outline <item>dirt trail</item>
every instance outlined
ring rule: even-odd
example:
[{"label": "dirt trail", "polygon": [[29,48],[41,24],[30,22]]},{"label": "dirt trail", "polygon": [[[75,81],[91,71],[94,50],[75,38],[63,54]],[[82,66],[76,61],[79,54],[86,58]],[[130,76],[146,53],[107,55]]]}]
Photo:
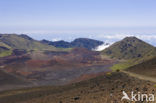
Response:
[{"label": "dirt trail", "polygon": [[139,79],[146,80],[153,82],[155,82],[156,84],[156,78],[151,77],[138,74],[126,71],[122,71],[122,72],[127,74],[131,76]]}]

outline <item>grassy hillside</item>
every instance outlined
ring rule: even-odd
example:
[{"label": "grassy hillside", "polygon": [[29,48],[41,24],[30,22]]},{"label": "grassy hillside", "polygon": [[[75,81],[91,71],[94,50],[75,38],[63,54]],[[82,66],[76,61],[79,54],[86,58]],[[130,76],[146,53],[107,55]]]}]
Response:
[{"label": "grassy hillside", "polygon": [[10,50],[10,47],[5,44],[1,42],[0,43],[0,57],[2,57],[7,56],[12,54],[12,50]]},{"label": "grassy hillside", "polygon": [[69,51],[72,49],[70,48],[65,48],[67,49],[62,48],[58,48],[54,47],[54,46],[39,42],[39,41],[33,39],[26,35],[22,34],[23,35],[9,34],[0,34],[0,57],[3,57],[11,55],[15,49],[24,50],[28,51],[33,50],[46,51],[44,50],[55,51]]},{"label": "grassy hillside", "polygon": [[107,55],[111,57],[112,58],[117,59],[120,61],[117,65],[116,63],[113,67],[111,67],[112,70],[125,69],[127,68],[143,62],[144,61],[148,60],[156,56],[156,48],[153,46],[135,37],[127,37],[122,40],[115,43],[101,52],[101,55]]},{"label": "grassy hillside", "polygon": [[156,55],[156,48],[149,44],[135,37],[128,37],[124,38],[124,39],[120,41],[115,43],[108,48],[107,48],[103,51],[102,52],[103,55],[108,55],[112,58],[124,59],[128,59],[141,58],[146,57],[146,58],[150,57],[154,55]]},{"label": "grassy hillside", "polygon": [[35,40],[34,40],[31,38],[25,35],[8,34],[7,34],[1,34],[0,37],[0,42],[2,46],[3,44],[6,48],[6,46],[12,49],[19,49],[34,50],[56,50],[56,48],[52,46],[46,45],[48,44],[43,44]]}]

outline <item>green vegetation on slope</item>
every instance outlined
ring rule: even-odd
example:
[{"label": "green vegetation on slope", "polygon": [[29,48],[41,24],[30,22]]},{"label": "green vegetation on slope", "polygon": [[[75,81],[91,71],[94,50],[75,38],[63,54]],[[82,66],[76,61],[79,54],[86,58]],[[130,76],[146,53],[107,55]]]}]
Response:
[{"label": "green vegetation on slope", "polygon": [[13,51],[10,50],[6,51],[0,52],[0,57],[3,57],[8,56],[12,54],[12,52]]},{"label": "green vegetation on slope", "polygon": [[155,57],[151,59],[143,62],[134,66],[131,67],[126,70],[132,72],[139,74],[152,77],[156,77],[156,57]]},{"label": "green vegetation on slope", "polygon": [[0,57],[3,57],[8,56],[12,54],[12,50],[10,50],[10,47],[5,44],[1,42],[0,43]]},{"label": "green vegetation on slope", "polygon": [[1,47],[5,47],[9,49],[12,48],[6,44],[2,42],[0,42],[0,45]]},{"label": "green vegetation on slope", "polygon": [[120,41],[115,43],[108,48],[106,48],[103,52],[102,50],[101,55],[107,55],[111,58],[113,58],[120,59],[118,60],[122,62],[120,62],[117,64],[116,64],[112,67],[111,68],[112,70],[125,69],[132,66],[143,62],[144,61],[148,60],[156,56],[156,48],[149,44],[135,37],[127,37],[125,38],[124,39]]},{"label": "green vegetation on slope", "polygon": [[145,57],[149,57],[155,55],[156,55],[156,51],[155,47],[154,47],[151,45],[135,37],[128,37],[124,38],[124,39],[120,41],[115,43],[108,48],[107,47],[104,51],[103,50],[101,54],[104,55],[108,55],[112,58],[124,59],[128,59],[141,58],[147,56]]},{"label": "green vegetation on slope", "polygon": [[146,55],[145,57],[141,58],[137,58],[133,59],[125,60],[113,65],[111,68],[113,71],[119,70],[126,69],[133,66],[138,64],[143,63],[146,61],[150,60],[150,59],[154,58],[154,54],[153,56],[148,56]]},{"label": "green vegetation on slope", "polygon": [[11,55],[14,49],[19,49],[29,51],[33,50],[35,51],[39,51],[37,50],[42,51],[48,50],[51,51],[69,51],[72,49],[70,48],[57,48],[53,46],[43,43],[40,42],[33,39],[26,35],[22,34],[23,35],[9,34],[0,34],[0,57],[3,57]]},{"label": "green vegetation on slope", "polygon": [[34,40],[29,37],[25,35],[8,34],[1,34],[0,37],[0,42],[4,44],[2,45],[6,45],[12,48],[13,49],[18,49],[33,50],[56,50],[56,48],[52,46],[46,45],[48,44],[43,44],[38,41]]},{"label": "green vegetation on slope", "polygon": [[128,60],[130,61],[123,62],[113,65],[110,69],[114,70],[113,71],[125,69],[133,65],[134,65],[136,64],[132,63],[132,61]]}]

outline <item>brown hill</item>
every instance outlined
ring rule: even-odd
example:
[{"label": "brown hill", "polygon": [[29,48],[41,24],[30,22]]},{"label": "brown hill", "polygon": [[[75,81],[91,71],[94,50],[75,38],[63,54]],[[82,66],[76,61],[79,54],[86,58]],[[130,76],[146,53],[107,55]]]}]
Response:
[{"label": "brown hill", "polygon": [[23,78],[22,78],[19,76],[15,75],[11,73],[3,72],[5,71],[0,70],[0,91],[4,90],[2,91],[6,90],[11,89],[13,89],[21,87],[29,86],[30,85],[34,85],[30,82],[29,82]]},{"label": "brown hill", "polygon": [[123,100],[125,101],[121,101],[122,95],[123,97],[122,92],[123,90],[130,95],[131,91],[143,93],[152,94],[150,93],[155,93],[156,89],[155,87],[154,89],[154,83],[148,81],[140,80],[136,78],[131,77],[123,73],[117,72],[115,73],[111,73],[97,77],[96,78],[81,82],[64,86],[59,86],[55,87],[50,86],[34,88],[30,88],[17,90],[5,92],[0,93],[0,102],[3,103],[126,103],[130,101]]},{"label": "brown hill", "polygon": [[11,74],[5,72],[1,70],[0,71],[0,86],[7,85],[11,85],[20,84],[24,84],[25,83],[23,79],[22,81],[22,79]]},{"label": "brown hill", "polygon": [[126,70],[132,72],[139,74],[152,77],[156,78],[156,57],[153,58],[147,61],[145,61],[142,63],[131,67]]}]

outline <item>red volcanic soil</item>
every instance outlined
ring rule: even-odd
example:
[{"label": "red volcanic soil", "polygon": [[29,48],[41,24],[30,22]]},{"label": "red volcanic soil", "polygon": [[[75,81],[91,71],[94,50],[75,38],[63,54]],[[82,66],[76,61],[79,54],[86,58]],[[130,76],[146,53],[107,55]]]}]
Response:
[{"label": "red volcanic soil", "polygon": [[[27,65],[30,67],[35,68],[43,68],[48,66],[52,67],[53,66],[65,66],[69,67],[74,65],[79,66],[77,65],[82,66],[91,65],[99,63],[104,64],[109,64],[115,61],[109,60],[103,60],[99,57],[99,53],[98,52],[90,51],[84,48],[76,48],[74,49],[70,52],[69,53],[65,53],[62,55],[56,55],[56,52],[55,55],[50,55],[51,56],[51,60],[50,57],[46,60],[44,58],[43,60],[39,59],[32,59],[27,61],[26,64]],[[50,53],[47,53],[48,56]],[[42,56],[43,58],[43,55]],[[54,67],[53,68],[54,70]]]},{"label": "red volcanic soil", "polygon": [[88,50],[84,48],[76,48],[74,49],[70,52],[70,53],[65,56],[65,58],[66,60],[78,62],[83,63],[90,63],[94,61],[100,61],[101,59],[99,56],[99,52],[91,51]]},{"label": "red volcanic soil", "polygon": [[49,63],[49,61],[45,60],[30,60],[26,62],[26,66],[27,65],[31,67],[36,67],[37,68],[48,65]]},{"label": "red volcanic soil", "polygon": [[12,55],[7,57],[1,58],[0,59],[0,65],[4,65],[12,63],[24,62],[30,59],[31,58],[27,55],[22,55],[18,56]]},{"label": "red volcanic soil", "polygon": [[50,69],[54,69],[54,66],[67,66],[74,65],[72,64],[68,61],[63,58],[65,57],[56,57],[58,56],[51,58],[53,59],[47,60],[35,60],[31,59],[33,60],[28,60],[26,63],[27,66],[31,68],[40,68],[53,67]]},{"label": "red volcanic soil", "polygon": [[76,48],[69,52],[53,52],[47,51],[49,52],[39,51],[35,51],[20,55],[21,52],[15,54],[19,54],[17,55],[12,55],[0,60],[0,66],[3,66],[3,68],[0,68],[4,70],[5,71],[29,80],[33,80],[38,83],[41,84],[55,84],[53,85],[68,83],[71,81],[76,82],[84,80],[95,77],[104,73],[104,72],[108,72],[110,66],[111,67],[116,62],[115,60],[107,59],[101,59],[99,52],[91,51],[88,50],[84,48]]}]

